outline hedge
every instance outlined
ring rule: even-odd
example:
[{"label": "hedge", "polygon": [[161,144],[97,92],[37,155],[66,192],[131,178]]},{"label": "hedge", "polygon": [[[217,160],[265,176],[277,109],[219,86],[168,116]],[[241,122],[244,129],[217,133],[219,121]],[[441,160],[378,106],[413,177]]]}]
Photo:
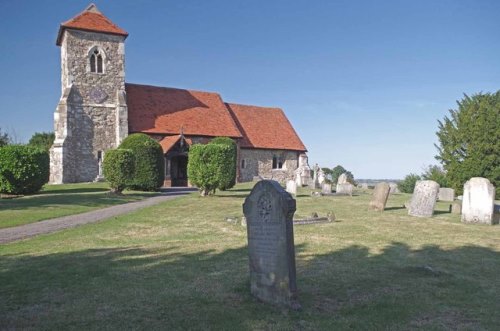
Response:
[{"label": "hedge", "polygon": [[159,143],[145,134],[139,133],[129,135],[127,138],[126,137],[119,147],[119,149],[130,149],[134,156],[134,169],[132,179],[127,183],[127,187],[132,189],[148,191],[154,191],[158,189],[163,185],[164,177],[164,158],[162,149]]},{"label": "hedge", "polygon": [[218,190],[226,190],[232,188],[236,183],[237,154],[237,147],[235,142],[231,138],[225,137],[217,137],[211,140],[210,144],[214,144],[225,145],[231,147],[232,151],[232,155],[231,159],[226,160],[219,166],[223,167],[222,172],[222,176],[219,181]]},{"label": "hedge", "polygon": [[49,179],[49,155],[47,151],[36,147],[21,145],[8,145],[0,148],[0,192],[10,194],[28,194],[38,192]]},{"label": "hedge", "polygon": [[103,166],[104,175],[114,193],[121,193],[126,188],[127,184],[132,178],[134,171],[134,155],[132,151],[127,149],[117,149],[113,150],[108,150],[105,155]]}]

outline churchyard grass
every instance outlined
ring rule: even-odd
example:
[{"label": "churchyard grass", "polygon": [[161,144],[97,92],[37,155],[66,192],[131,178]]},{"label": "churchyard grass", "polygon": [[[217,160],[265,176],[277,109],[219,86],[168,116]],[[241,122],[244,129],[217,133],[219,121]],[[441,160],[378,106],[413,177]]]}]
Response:
[{"label": "churchyard grass", "polygon": [[0,228],[6,228],[36,222],[47,219],[81,213],[114,205],[140,200],[146,197],[155,195],[155,193],[145,192],[125,191],[123,196],[109,195],[109,186],[105,183],[85,183],[81,184],[45,185],[41,192],[36,194],[14,199],[0,199]]},{"label": "churchyard grass", "polygon": [[291,311],[259,303],[250,294],[249,286],[246,230],[242,225],[226,222],[225,217],[241,217],[244,198],[249,192],[250,184],[244,184],[215,196],[202,198],[196,193],[102,222],[0,246],[0,325],[7,329],[82,329],[247,330],[324,330],[347,329],[370,330],[447,329],[494,330],[500,325],[500,281],[500,226],[469,225],[461,223],[459,215],[448,213],[449,203],[437,203],[437,214],[431,218],[410,217],[402,206],[410,198],[408,194],[390,195],[385,212],[369,211],[370,193],[356,191],[354,196],[311,197],[308,189],[298,189],[296,218],[306,217],[315,211],[322,217],[329,211],[335,211],[337,222],[295,226],[298,295],[303,310]]}]

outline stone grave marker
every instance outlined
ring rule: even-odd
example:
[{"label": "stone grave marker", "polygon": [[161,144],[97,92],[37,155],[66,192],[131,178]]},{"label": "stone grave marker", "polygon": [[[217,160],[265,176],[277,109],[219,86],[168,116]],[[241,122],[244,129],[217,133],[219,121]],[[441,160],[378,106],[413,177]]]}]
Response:
[{"label": "stone grave marker", "polygon": [[390,192],[390,186],[388,183],[384,182],[380,182],[375,185],[375,188],[373,193],[372,198],[369,204],[370,209],[378,211],[383,211],[385,208]]},{"label": "stone grave marker", "polygon": [[276,181],[263,180],[256,184],[243,204],[243,209],[247,222],[248,248],[250,272],[250,288],[253,295],[264,302],[291,307],[293,309],[301,309],[297,297],[295,257],[293,227],[293,216],[296,209],[296,201]]},{"label": "stone grave marker", "polygon": [[331,184],[323,183],[322,188],[322,193],[325,194],[331,194],[332,192],[332,186]]},{"label": "stone grave marker", "polygon": [[494,207],[495,189],[488,179],[480,177],[474,177],[465,183],[462,205],[462,222],[467,223],[471,223],[494,224]]},{"label": "stone grave marker", "polygon": [[399,184],[395,183],[392,182],[388,184],[390,188],[390,194],[400,193],[398,186],[398,185]]},{"label": "stone grave marker", "polygon": [[450,188],[440,188],[439,191],[438,196],[438,200],[441,201],[446,201],[453,202],[455,199],[455,193],[454,189]]},{"label": "stone grave marker", "polygon": [[451,212],[452,214],[456,214],[460,215],[461,214],[462,206],[462,201],[458,200],[452,203]]},{"label": "stone grave marker", "polygon": [[347,180],[347,175],[348,174],[344,173],[342,174],[338,177],[337,184],[344,184],[348,183]]},{"label": "stone grave marker", "polygon": [[345,184],[337,184],[336,189],[336,193],[339,194],[343,194],[352,196],[354,186],[352,184],[348,183],[343,183]]},{"label": "stone grave marker", "polygon": [[297,185],[296,181],[292,180],[288,180],[286,186],[286,190],[287,192],[296,196],[297,194]]},{"label": "stone grave marker", "polygon": [[439,189],[439,185],[437,182],[430,180],[421,180],[416,182],[415,188],[410,202],[408,213],[410,216],[425,217],[430,217],[433,215],[434,209],[437,199]]}]

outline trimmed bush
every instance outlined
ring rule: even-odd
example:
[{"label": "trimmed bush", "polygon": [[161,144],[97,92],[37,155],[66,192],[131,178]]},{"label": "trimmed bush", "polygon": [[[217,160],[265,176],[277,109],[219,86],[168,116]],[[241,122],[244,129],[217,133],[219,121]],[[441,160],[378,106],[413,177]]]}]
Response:
[{"label": "trimmed bush", "polygon": [[133,178],[132,176],[134,172],[134,164],[135,162],[133,152],[127,149],[117,149],[113,150],[108,150],[105,155],[103,166],[104,176],[109,183],[113,193],[116,193],[120,194],[126,187],[128,182]]},{"label": "trimmed bush", "polygon": [[204,145],[200,144],[196,144],[190,147],[188,161],[188,175],[190,182],[200,189],[200,194],[203,196],[214,193],[217,188],[223,186],[223,184],[227,179],[227,172],[231,170],[227,166],[231,164],[233,156],[233,148],[227,145],[217,144],[210,144]]},{"label": "trimmed bush", "polygon": [[157,190],[162,186],[164,179],[164,158],[162,149],[159,143],[145,134],[138,133],[136,134],[132,134],[125,138],[119,147],[119,149],[130,149],[134,156],[134,171],[131,180],[128,182],[127,187],[132,189],[148,191],[153,191]]},{"label": "trimmed bush", "polygon": [[412,173],[408,175],[402,180],[402,181],[398,183],[398,187],[401,192],[406,193],[413,193],[416,183],[416,181],[421,180],[421,177],[418,175]]},{"label": "trimmed bush", "polygon": [[18,145],[8,145],[0,148],[0,192],[10,194],[28,194],[38,192],[49,179],[49,156],[48,152],[42,149],[30,146]]},{"label": "trimmed bush", "polygon": [[223,164],[219,165],[223,168],[219,184],[217,188],[220,190],[226,190],[232,188],[236,183],[237,154],[237,146],[235,142],[231,138],[225,137],[217,137],[211,140],[210,144],[214,144],[225,145],[231,147],[232,151],[232,157],[230,158],[224,159]]}]

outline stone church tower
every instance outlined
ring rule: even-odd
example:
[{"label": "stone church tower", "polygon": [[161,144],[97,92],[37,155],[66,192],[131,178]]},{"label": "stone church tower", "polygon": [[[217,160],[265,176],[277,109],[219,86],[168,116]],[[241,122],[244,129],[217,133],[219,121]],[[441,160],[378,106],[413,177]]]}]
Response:
[{"label": "stone church tower", "polygon": [[124,41],[129,34],[114,24],[99,11],[93,3],[81,13],[72,19],[61,24],[56,44],[61,47],[61,73],[62,95],[54,115],[55,140],[50,152],[50,183],[90,182],[102,178],[102,161],[106,150],[116,148],[128,133],[127,108],[125,90],[125,54]]}]

